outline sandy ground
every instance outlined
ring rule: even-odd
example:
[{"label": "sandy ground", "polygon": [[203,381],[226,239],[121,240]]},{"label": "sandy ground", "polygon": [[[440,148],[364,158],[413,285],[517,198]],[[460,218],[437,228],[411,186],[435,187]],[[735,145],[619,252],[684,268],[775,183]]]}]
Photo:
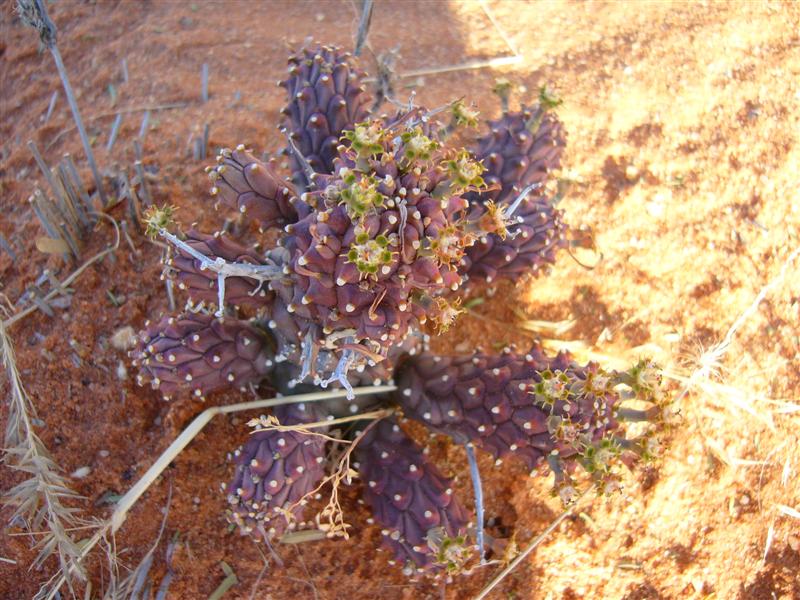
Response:
[{"label": "sandy ground", "polygon": [[[628,3],[495,1],[487,4],[523,60],[513,66],[459,71],[402,80],[417,87],[419,101],[432,107],[461,96],[475,101],[486,117],[500,113],[490,89],[499,75],[512,80],[522,101],[545,83],[565,100],[559,112],[570,135],[563,176],[574,182],[561,205],[571,225],[591,227],[599,250],[575,255],[590,271],[564,253],[549,277],[502,288],[451,331],[439,347],[469,348],[482,339],[529,344],[531,337],[515,323],[521,319],[575,321],[556,343],[615,366],[649,353],[664,364],[676,395],[685,388],[685,379],[705,364],[710,372],[681,397],[682,424],[657,467],[630,475],[622,495],[587,499],[493,594],[492,598],[601,598],[800,599],[800,474],[800,258],[786,262],[799,245],[800,5],[780,2]],[[287,49],[309,36],[350,47],[355,23],[350,3],[57,2],[51,7],[64,57],[102,167],[131,163],[144,108],[180,102],[179,109],[152,110],[144,145],[145,163],[158,170],[157,201],[178,204],[181,223],[216,224],[202,169],[208,161],[192,160],[189,141],[209,123],[211,148],[243,143],[271,152],[282,145],[275,127],[283,97],[273,83],[283,74]],[[82,276],[69,307],[52,318],[35,313],[11,329],[21,374],[42,419],[41,436],[66,474],[88,465],[90,475],[70,482],[87,499],[79,506],[96,517],[108,516],[107,494],[122,494],[203,406],[188,399],[166,404],[150,391],[117,378],[117,366],[128,359],[108,345],[111,334],[125,324],[137,328],[167,307],[158,267],[159,249],[134,236],[133,243]],[[206,598],[225,577],[219,561],[229,564],[240,581],[225,598],[467,598],[482,589],[498,567],[493,565],[445,586],[409,581],[376,550],[380,536],[348,492],[352,539],[280,548],[286,567],[267,566],[255,545],[226,531],[218,484],[229,476],[224,454],[246,435],[243,417],[218,418],[190,445],[136,506],[115,541],[123,564],[134,566],[156,538],[170,487],[172,491],[166,530],[149,577],[157,587],[166,573],[165,542],[176,539],[169,598]],[[49,53],[39,53],[35,33],[19,26],[8,3],[0,11],[0,139],[0,229],[19,259],[0,252],[0,292],[15,301],[46,266],[65,276],[73,267],[37,252],[33,241],[42,232],[25,200],[42,179],[25,145],[32,138],[52,164],[66,151],[85,162],[62,92],[48,123],[42,121],[58,79]],[[509,54],[509,48],[477,2],[377,2],[370,42],[376,53],[397,47],[400,73]],[[521,466],[507,462],[496,468],[483,456],[487,515],[522,548],[561,512],[546,479],[530,479]],[[30,541],[9,525],[0,546],[0,598],[29,598],[57,566],[53,560],[32,572]],[[457,487],[469,504],[471,495],[462,452],[439,438],[430,455],[461,477]],[[118,110],[125,111],[117,144],[110,154],[104,148]],[[104,246],[112,233],[102,227],[84,250],[87,257]],[[201,64],[210,66],[210,101],[200,103]],[[100,557],[91,564],[95,594],[105,585]],[[736,323],[729,345],[711,362],[708,353]],[[737,322],[763,288],[772,282],[759,306]],[[20,479],[6,468],[0,475],[4,490]],[[208,400],[219,404],[244,398],[224,393]],[[119,308],[106,300],[107,290],[126,298]],[[129,81],[121,82],[120,60],[128,62]]]}]

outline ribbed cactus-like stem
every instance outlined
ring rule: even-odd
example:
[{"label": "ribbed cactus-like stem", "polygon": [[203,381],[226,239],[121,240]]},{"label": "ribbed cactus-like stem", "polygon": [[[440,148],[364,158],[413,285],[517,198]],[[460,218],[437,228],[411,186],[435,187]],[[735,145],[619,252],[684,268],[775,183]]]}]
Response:
[{"label": "ribbed cactus-like stem", "polygon": [[490,133],[479,139],[479,146],[475,153],[487,168],[484,178],[491,188],[487,191],[471,193],[468,197],[475,212],[480,212],[487,201],[491,200],[503,206],[513,203],[519,194],[529,186],[535,186],[514,212],[518,224],[509,226],[507,236],[487,235],[468,250],[462,266],[472,282],[491,283],[501,278],[516,280],[526,275],[538,276],[548,265],[554,263],[557,251],[567,246],[566,227],[562,220],[562,215],[545,196],[545,189],[550,171],[559,167],[566,139],[562,125],[554,113],[540,106],[535,109],[506,113],[500,119],[488,122]]},{"label": "ribbed cactus-like stem", "polygon": [[360,466],[360,476],[364,484],[363,495],[382,531],[384,543],[393,551],[396,558],[413,571],[441,567],[457,571],[467,557],[464,535],[468,515],[454,495],[451,484],[427,459],[422,450],[402,431],[394,417],[379,422],[364,435],[356,450]]},{"label": "ribbed cactus-like stem", "polygon": [[239,387],[258,382],[268,373],[273,361],[268,334],[248,322],[226,317],[220,318],[200,313],[187,313],[174,317],[165,317],[157,323],[148,325],[140,334],[138,346],[130,353],[139,369],[138,383],[149,382],[154,389],[159,389],[167,398],[182,389],[190,391],[194,396],[202,398],[210,392],[234,386]]},{"label": "ribbed cactus-like stem", "polygon": [[[513,456],[522,460],[532,469],[547,464],[555,474],[557,491],[568,500],[574,491],[569,480],[569,473],[578,464],[591,474],[601,486],[610,481],[612,463],[617,456],[629,461],[646,450],[638,440],[626,440],[626,431],[621,421],[629,417],[621,410],[622,398],[616,388],[621,384],[631,385],[628,374],[602,371],[594,362],[584,366],[575,363],[566,352],[550,358],[537,348],[533,348],[524,356],[509,350],[499,355],[476,354],[471,356],[445,357],[424,353],[407,359],[396,376],[399,389],[396,398],[406,414],[462,443],[471,442],[490,452],[497,458]],[[662,400],[651,376],[648,385],[652,392],[638,394],[640,399],[658,406]],[[654,421],[663,417],[659,409],[641,414]],[[646,369],[652,376],[654,366]]]},{"label": "ribbed cactus-like stem", "polygon": [[[249,535],[258,540],[269,540],[305,524],[303,520],[306,502],[325,474],[325,439],[319,436],[291,430],[261,429],[257,427],[242,446],[233,452],[233,461],[236,465],[234,477],[226,489],[229,506],[228,521],[237,526],[243,535]],[[313,404],[289,404],[276,407],[273,415],[281,426],[301,425],[320,420],[319,408]]]},{"label": "ribbed cactus-like stem", "polygon": [[514,214],[519,223],[508,226],[509,234],[503,239],[496,235],[487,235],[467,250],[461,265],[472,283],[480,282],[493,283],[500,279],[508,279],[516,282],[527,276],[537,276],[543,274],[550,265],[555,263],[557,252],[569,245],[566,237],[567,227],[562,219],[562,212],[554,207],[547,198],[535,197],[522,202]]},{"label": "ribbed cactus-like stem", "polygon": [[492,231],[505,235],[506,222],[502,212],[488,205],[486,211],[472,219],[467,216],[468,202],[461,196],[468,191],[482,189],[482,166],[466,153],[442,148],[426,111],[416,108],[391,119],[357,124],[355,130],[346,133],[349,146],[339,146],[335,173],[314,177],[315,190],[302,195],[311,212],[287,228],[282,243],[290,256],[289,277],[269,283],[289,313],[296,316],[299,343],[303,346],[304,361],[321,347],[342,349],[334,378],[341,382],[341,374],[366,360],[375,362],[386,356],[389,348],[402,342],[410,331],[430,317],[443,326],[449,325],[458,311],[443,296],[459,287],[462,280],[457,267],[467,248]]},{"label": "ribbed cactus-like stem", "polygon": [[[361,82],[364,73],[356,65],[357,61],[349,54],[331,46],[308,45],[289,58],[289,76],[278,84],[287,90],[288,103],[282,111],[287,132],[304,158],[316,173],[331,173],[342,133],[353,129],[355,124],[364,120],[367,116],[370,99]],[[288,150],[295,182],[303,188],[310,184],[300,162],[292,151]]]},{"label": "ribbed cactus-like stem", "polygon": [[490,132],[478,140],[478,147],[475,154],[487,169],[484,179],[495,189],[475,195],[471,199],[483,202],[493,200],[498,203],[509,203],[527,185],[545,186],[550,171],[559,167],[562,153],[566,144],[566,135],[561,123],[553,112],[538,107],[504,114],[500,119],[488,122]]},{"label": "ribbed cactus-like stem", "polygon": [[296,192],[293,185],[285,181],[276,173],[273,165],[262,162],[253,156],[242,144],[234,150],[227,148],[221,150],[217,158],[217,166],[206,169],[212,182],[211,195],[226,206],[244,214],[263,231],[296,220],[297,214],[293,204],[297,201]]}]

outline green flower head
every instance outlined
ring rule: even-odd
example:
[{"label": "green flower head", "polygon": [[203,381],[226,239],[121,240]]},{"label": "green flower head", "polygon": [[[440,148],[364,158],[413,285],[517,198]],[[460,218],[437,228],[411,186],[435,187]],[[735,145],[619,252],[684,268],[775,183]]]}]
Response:
[{"label": "green flower head", "polygon": [[351,244],[347,257],[348,262],[355,264],[362,277],[371,277],[376,279],[384,268],[388,268],[393,259],[394,254],[390,248],[393,240],[386,236],[381,234],[372,239],[369,238],[369,234],[363,230],[357,230],[355,238],[355,243]]},{"label": "green flower head", "polygon": [[459,192],[471,188],[482,188],[485,184],[482,175],[485,170],[483,164],[473,158],[469,152],[465,150],[460,150],[453,159],[443,162],[450,177],[451,182],[450,186],[452,190]]},{"label": "green flower head", "polygon": [[412,130],[404,132],[401,136],[403,143],[403,154],[406,159],[410,161],[421,160],[430,160],[433,153],[440,145],[435,141],[424,135],[421,127],[417,126]]},{"label": "green flower head", "polygon": [[346,185],[339,193],[339,198],[340,204],[344,204],[349,217],[354,222],[360,221],[366,214],[375,211],[383,206],[386,199],[377,189],[379,183],[373,176],[364,176],[358,179],[355,174],[351,173],[343,180]]},{"label": "green flower head", "polygon": [[357,123],[353,130],[343,132],[343,137],[349,141],[352,149],[356,152],[358,158],[367,159],[380,155],[384,150],[383,142],[386,136],[386,130],[381,126],[380,121]]},{"label": "green flower head", "polygon": [[451,109],[453,118],[456,124],[460,126],[474,127],[478,127],[478,121],[479,111],[473,107],[465,104],[463,100],[459,100],[454,102]]}]

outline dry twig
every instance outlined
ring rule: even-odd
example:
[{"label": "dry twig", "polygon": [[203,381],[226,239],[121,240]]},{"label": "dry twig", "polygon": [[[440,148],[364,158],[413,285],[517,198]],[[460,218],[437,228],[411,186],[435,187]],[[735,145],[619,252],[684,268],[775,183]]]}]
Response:
[{"label": "dry twig", "polygon": [[564,510],[544,531],[531,541],[529,545],[504,569],[485,586],[473,600],[481,600],[486,597],[489,593],[493,589],[531,553],[561,522],[575,510],[578,504],[591,488],[589,488],[580,494],[576,501]]}]

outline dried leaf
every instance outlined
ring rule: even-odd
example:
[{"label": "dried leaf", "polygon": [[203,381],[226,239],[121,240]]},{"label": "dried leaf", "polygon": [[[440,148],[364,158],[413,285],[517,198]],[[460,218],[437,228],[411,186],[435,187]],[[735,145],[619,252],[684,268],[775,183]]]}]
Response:
[{"label": "dried leaf", "polygon": [[41,252],[49,254],[62,254],[67,253],[71,250],[68,245],[64,240],[51,238],[44,236],[36,238],[35,242],[37,249]]},{"label": "dried leaf", "polygon": [[290,532],[280,538],[280,544],[298,544],[323,540],[327,538],[326,532],[321,530],[311,529],[313,530],[306,530]]}]

